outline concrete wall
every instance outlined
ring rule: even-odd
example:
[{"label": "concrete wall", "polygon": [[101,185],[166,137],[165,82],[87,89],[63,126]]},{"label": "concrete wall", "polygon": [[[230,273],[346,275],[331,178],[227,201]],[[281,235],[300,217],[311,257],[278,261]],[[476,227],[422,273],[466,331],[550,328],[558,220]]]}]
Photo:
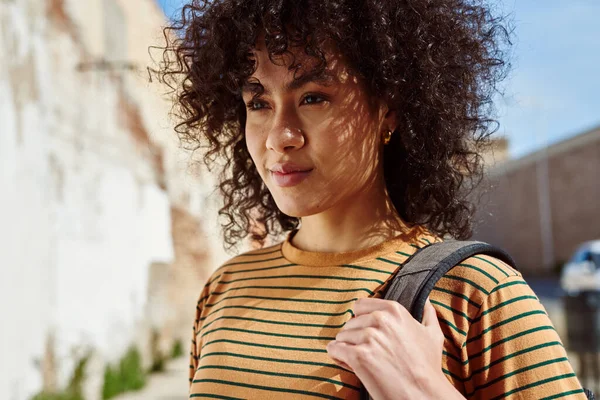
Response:
[{"label": "concrete wall", "polygon": [[600,128],[596,128],[519,160],[510,161],[490,170],[490,181],[495,187],[485,198],[478,214],[480,222],[476,228],[475,238],[491,242],[504,248],[512,254],[523,272],[532,275],[548,275],[556,266],[565,262],[581,242],[600,238]]},{"label": "concrete wall", "polygon": [[[214,181],[204,173],[189,174],[189,155],[179,151],[168,115],[170,105],[160,84],[148,82],[148,45],[159,43],[164,17],[153,0],[17,0],[0,3],[0,121],[0,252],[2,259],[0,274],[0,399],[22,400],[45,387],[62,386],[67,382],[75,360],[74,351],[90,346],[95,350],[86,387],[87,399],[98,399],[104,363],[117,360],[132,342],[139,342],[146,356],[150,329],[157,328],[167,339],[183,338],[186,345],[198,294],[209,272],[227,256],[222,250],[214,210],[215,199],[209,197]],[[101,60],[129,63],[133,68],[102,68]]]}]

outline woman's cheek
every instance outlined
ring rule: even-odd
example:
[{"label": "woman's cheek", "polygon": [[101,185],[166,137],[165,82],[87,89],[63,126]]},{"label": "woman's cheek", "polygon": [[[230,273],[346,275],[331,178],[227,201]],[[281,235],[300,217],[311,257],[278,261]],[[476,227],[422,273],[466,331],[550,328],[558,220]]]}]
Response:
[{"label": "woman's cheek", "polygon": [[246,145],[249,153],[254,163],[257,168],[261,163],[260,156],[261,158],[260,149],[261,149],[260,138],[256,131],[246,128],[246,134],[245,132],[246,141]]}]

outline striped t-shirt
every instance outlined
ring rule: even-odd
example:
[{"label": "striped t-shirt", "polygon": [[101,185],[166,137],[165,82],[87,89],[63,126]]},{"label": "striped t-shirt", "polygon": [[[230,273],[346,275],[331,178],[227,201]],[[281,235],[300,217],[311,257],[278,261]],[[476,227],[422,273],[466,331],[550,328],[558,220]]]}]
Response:
[{"label": "striped t-shirt", "polygon": [[[335,364],[326,352],[326,346],[352,316],[353,303],[360,297],[381,297],[392,275],[417,249],[437,239],[420,231],[400,236],[373,247],[349,253],[320,253],[300,250],[290,243],[291,234],[283,243],[237,256],[216,270],[205,286],[197,305],[190,361],[190,398],[239,399],[359,399],[360,382],[355,374]],[[454,268],[439,281],[430,297],[446,339],[443,350],[442,368],[447,378],[465,397],[481,399],[516,398],[537,399],[586,398],[566,356],[566,352],[542,305],[518,272],[496,259],[485,256],[475,256]]]}]

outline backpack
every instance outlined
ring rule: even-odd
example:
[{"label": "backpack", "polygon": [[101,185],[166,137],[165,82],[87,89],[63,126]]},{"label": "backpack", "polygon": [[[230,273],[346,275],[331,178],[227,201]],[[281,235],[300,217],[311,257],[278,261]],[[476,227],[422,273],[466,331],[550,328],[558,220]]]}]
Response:
[{"label": "backpack", "polygon": [[[394,277],[384,296],[385,299],[397,301],[405,307],[417,321],[422,322],[425,303],[436,282],[451,269],[465,260],[475,255],[488,255],[496,258],[515,268],[515,263],[511,256],[501,249],[495,247],[483,242],[473,241],[446,241],[431,244],[419,250],[408,259]],[[363,385],[360,400],[373,400]],[[594,396],[591,391],[584,389],[588,400],[594,400]]]}]

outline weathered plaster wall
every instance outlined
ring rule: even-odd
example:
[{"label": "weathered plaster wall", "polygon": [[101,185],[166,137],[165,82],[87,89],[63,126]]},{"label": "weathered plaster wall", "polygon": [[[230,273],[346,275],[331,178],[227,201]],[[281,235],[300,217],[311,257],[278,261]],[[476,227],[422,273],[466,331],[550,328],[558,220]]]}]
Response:
[{"label": "weathered plaster wall", "polygon": [[[88,345],[96,350],[86,388],[89,399],[98,398],[103,364],[118,359],[132,342],[138,341],[146,355],[150,328],[158,328],[166,339],[182,337],[187,345],[197,295],[210,271],[226,257],[221,248],[214,210],[215,199],[209,196],[214,182],[208,174],[189,174],[189,155],[179,150],[168,115],[170,106],[159,84],[148,82],[148,45],[159,43],[164,17],[153,0],[17,0],[0,2],[0,120],[0,253],[2,257],[0,276],[0,399],[26,399],[45,386],[63,385],[69,377],[74,361],[73,350]],[[134,69],[99,69],[97,61],[128,62]],[[162,268],[164,273],[151,274],[151,269]]]}]

